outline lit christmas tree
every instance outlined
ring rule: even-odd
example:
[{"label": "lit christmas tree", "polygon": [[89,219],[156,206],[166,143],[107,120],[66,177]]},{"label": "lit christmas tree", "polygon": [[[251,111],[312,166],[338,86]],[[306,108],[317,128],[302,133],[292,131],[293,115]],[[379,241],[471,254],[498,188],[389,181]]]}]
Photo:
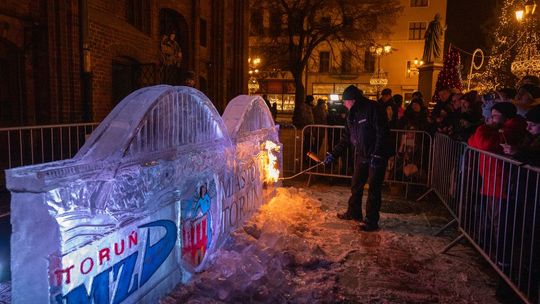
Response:
[{"label": "lit christmas tree", "polygon": [[432,104],[436,103],[440,100],[438,96],[438,92],[443,88],[457,89],[460,91],[462,90],[461,67],[461,57],[458,49],[450,46],[449,50],[444,56],[443,67],[440,73],[439,73],[434,95],[432,99]]},{"label": "lit christmas tree", "polygon": [[[516,20],[516,11],[523,10],[525,1],[505,0],[502,4],[498,25],[493,32],[493,38],[491,50],[488,53],[488,61],[484,71],[478,80],[477,89],[484,91],[494,90],[498,88],[509,87],[514,87],[518,79],[511,71],[511,65],[519,54],[525,52],[524,47],[527,45],[537,50],[540,41],[537,32],[539,18],[536,15],[526,16],[521,23]],[[532,71],[525,74],[535,74]]]}]

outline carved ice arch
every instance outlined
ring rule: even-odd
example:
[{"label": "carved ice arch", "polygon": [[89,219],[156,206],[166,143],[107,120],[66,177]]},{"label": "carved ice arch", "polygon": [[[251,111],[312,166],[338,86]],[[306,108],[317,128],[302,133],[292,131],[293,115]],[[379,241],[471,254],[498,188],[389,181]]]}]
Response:
[{"label": "carved ice arch", "polygon": [[[138,90],[126,97],[107,117],[94,132],[76,156],[68,160],[11,169],[6,174],[7,186],[12,196],[12,251],[18,253],[12,257],[12,295],[15,302],[34,303],[48,301],[55,302],[68,294],[80,296],[76,291],[81,286],[83,300],[97,297],[96,288],[116,297],[119,286],[136,286],[124,303],[155,303],[175,285],[189,279],[189,270],[180,264],[182,240],[171,234],[176,247],[164,253],[164,259],[145,284],[140,277],[144,270],[131,273],[123,285],[107,271],[121,270],[123,276],[128,258],[138,270],[152,260],[150,247],[154,248],[165,234],[151,233],[149,224],[161,222],[174,222],[179,228],[183,221],[182,202],[195,202],[203,184],[208,192],[216,189],[209,208],[212,242],[207,250],[213,250],[225,241],[229,232],[241,226],[244,219],[257,209],[273,192],[271,185],[263,187],[255,158],[261,150],[261,142],[270,138],[277,138],[277,129],[271,120],[268,108],[260,98],[244,97],[242,102],[233,100],[231,106],[241,107],[238,112],[229,109],[230,126],[234,126],[235,146],[233,146],[224,122],[206,96],[193,88],[161,85]],[[139,236],[138,241],[134,241],[132,251],[112,254],[112,245],[127,239],[132,235]],[[90,272],[83,273],[81,264],[92,259],[97,262]],[[69,273],[70,269],[74,269],[69,283],[65,275],[59,280],[55,274]]]},{"label": "carved ice arch", "polygon": [[230,137],[233,142],[238,142],[249,137],[255,133],[269,133],[268,136],[275,141],[277,141],[277,133],[275,130],[275,125],[269,109],[263,99],[259,96],[240,95],[231,100],[224,111],[223,118],[226,127]]},{"label": "carved ice arch", "polygon": [[170,150],[182,146],[215,142],[221,142],[222,145],[231,146],[223,121],[212,103],[204,94],[197,90],[189,87],[174,87],[166,85],[159,85],[138,90],[129,95],[120,102],[92,134],[80,151],[75,155],[74,160],[84,160],[88,161],[103,160],[113,160],[125,157],[135,157],[154,152]]}]

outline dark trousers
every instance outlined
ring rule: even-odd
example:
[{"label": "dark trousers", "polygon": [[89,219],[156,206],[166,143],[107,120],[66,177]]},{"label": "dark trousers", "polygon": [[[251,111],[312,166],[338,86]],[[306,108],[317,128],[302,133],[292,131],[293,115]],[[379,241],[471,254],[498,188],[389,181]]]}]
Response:
[{"label": "dark trousers", "polygon": [[348,202],[348,209],[347,213],[353,217],[358,219],[362,219],[362,200],[364,187],[367,181],[369,186],[368,195],[366,206],[366,216],[365,221],[370,225],[378,225],[381,202],[381,190],[387,165],[387,160],[382,161],[380,166],[375,168],[370,167],[369,160],[356,156],[351,189],[351,196]]}]

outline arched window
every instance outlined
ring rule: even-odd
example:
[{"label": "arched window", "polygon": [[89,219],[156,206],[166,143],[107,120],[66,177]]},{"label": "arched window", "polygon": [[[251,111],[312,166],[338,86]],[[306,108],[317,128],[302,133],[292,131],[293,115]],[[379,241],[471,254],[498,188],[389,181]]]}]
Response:
[{"label": "arched window", "polygon": [[159,13],[160,52],[160,73],[161,83],[174,85],[178,85],[182,83],[182,77],[185,72],[191,70],[189,44],[191,40],[188,33],[190,33],[186,19],[180,14],[174,10],[170,9],[161,9]]}]

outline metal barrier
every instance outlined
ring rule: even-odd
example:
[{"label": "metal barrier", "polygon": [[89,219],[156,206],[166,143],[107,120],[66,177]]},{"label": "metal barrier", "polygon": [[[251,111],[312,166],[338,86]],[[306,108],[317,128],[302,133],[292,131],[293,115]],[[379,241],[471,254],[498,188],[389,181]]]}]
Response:
[{"label": "metal barrier", "polygon": [[430,167],[432,159],[431,153],[432,149],[432,136],[426,132],[414,130],[401,130],[393,129],[391,132],[391,140],[394,145],[395,155],[389,159],[387,174],[385,180],[392,183],[400,183],[410,185],[428,186],[430,181]]},{"label": "metal barrier", "polygon": [[435,235],[437,235],[455,223],[459,209],[460,189],[460,185],[461,175],[459,170],[465,149],[467,146],[465,143],[457,141],[444,134],[436,133],[434,139],[432,151],[432,162],[430,182],[430,189],[417,200],[420,200],[432,192],[436,194],[451,214],[453,218],[450,222],[439,230]]},{"label": "metal barrier", "polygon": [[455,244],[457,240],[463,237],[467,238],[470,242],[512,288],[525,302],[534,303],[538,302],[538,292],[540,280],[540,210],[539,201],[540,169],[523,165],[517,161],[495,154],[468,147],[464,153],[464,160],[462,164],[461,194],[458,217],[459,227],[462,235],[448,246],[445,251]]},{"label": "metal barrier", "polygon": [[300,139],[299,134],[295,126],[291,124],[280,124],[279,129],[279,134],[280,140],[283,145],[283,149],[282,153],[283,157],[283,177],[291,176],[299,172],[300,167],[299,146]]},{"label": "metal barrier", "polygon": [[[323,161],[327,152],[331,151],[334,146],[339,143],[341,135],[344,130],[344,126],[318,125],[308,125],[302,129],[301,140],[301,171],[316,164],[316,162],[310,158],[306,156],[307,152],[311,152],[318,156]],[[351,178],[353,173],[354,165],[354,149],[351,147],[335,162],[328,166],[319,166],[306,173],[311,176],[313,175],[335,177]]]},{"label": "metal barrier", "polygon": [[0,148],[2,151],[0,161],[1,168],[4,169],[71,158],[85,142],[86,136],[92,132],[99,123],[86,123],[80,124],[50,125],[26,127],[4,128],[0,128]]},{"label": "metal barrier", "polygon": [[81,124],[49,125],[22,127],[0,128],[0,182],[2,185],[0,191],[0,212],[1,216],[5,216],[9,215],[8,209],[9,198],[9,194],[5,188],[5,181],[4,170],[15,167],[67,159],[73,157],[85,142],[87,136],[97,127],[99,123],[85,123]]},{"label": "metal barrier", "polygon": [[[392,183],[400,183],[408,185],[414,185],[429,186],[429,172],[431,160],[431,151],[432,137],[427,133],[422,131],[408,130],[391,130],[391,143],[396,153],[389,160],[385,180]],[[340,126],[316,125],[308,125],[302,131],[302,163],[301,170],[310,167],[316,163],[304,155],[309,151],[316,154],[320,159],[324,159],[326,152],[331,151],[335,145],[339,143],[344,127]],[[312,175],[351,178],[354,170],[354,148],[350,147],[339,159],[339,160],[330,166],[320,166],[307,173]]]}]

